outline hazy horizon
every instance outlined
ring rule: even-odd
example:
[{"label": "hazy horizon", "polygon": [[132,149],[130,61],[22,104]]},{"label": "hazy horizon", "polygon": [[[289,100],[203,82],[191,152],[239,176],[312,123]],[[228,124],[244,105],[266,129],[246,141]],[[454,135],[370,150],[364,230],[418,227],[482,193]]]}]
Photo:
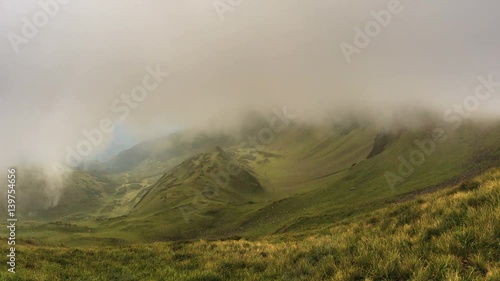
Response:
[{"label": "hazy horizon", "polygon": [[[466,0],[443,3],[432,1],[400,1],[401,9],[360,54],[353,54],[351,63],[347,62],[339,46],[343,42],[353,44],[356,26],[362,28],[374,18],[371,12],[385,9],[390,1],[373,1],[361,4],[350,1],[275,1],[271,4],[259,1],[244,1],[220,18],[211,1],[190,1],[138,2],[109,1],[105,3],[69,1],[25,44],[18,44],[16,53],[9,38],[10,33],[22,35],[23,17],[31,21],[34,14],[41,10],[39,4],[29,1],[2,1],[0,15],[0,33],[6,35],[0,46],[1,69],[0,96],[2,117],[0,124],[5,134],[0,143],[6,149],[1,166],[8,165],[22,159],[61,161],[67,146],[74,146],[85,137],[81,131],[97,129],[102,118],[117,122],[139,141],[163,135],[181,128],[224,129],[237,126],[246,112],[257,111],[267,115],[274,108],[286,107],[300,113],[303,120],[314,122],[333,116],[362,115],[385,121],[392,116],[414,118],[410,111],[429,110],[439,115],[474,93],[480,76],[500,81],[498,62],[500,58],[500,21],[496,13],[500,3],[486,0],[481,5]],[[157,86],[121,120],[123,111],[111,110],[115,101],[141,83],[151,70],[168,73]],[[500,93],[481,104],[474,116],[499,116],[500,100]],[[111,132],[97,151],[102,151],[118,137]]]}]

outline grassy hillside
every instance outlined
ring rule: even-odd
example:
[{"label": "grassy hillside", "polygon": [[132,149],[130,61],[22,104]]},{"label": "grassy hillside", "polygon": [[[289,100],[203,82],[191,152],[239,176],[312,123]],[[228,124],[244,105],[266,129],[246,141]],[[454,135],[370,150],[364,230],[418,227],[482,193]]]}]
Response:
[{"label": "grassy hillside", "polygon": [[[119,226],[124,230],[141,227],[141,239],[161,240],[172,239],[181,239],[198,236],[200,231],[205,231],[209,228],[213,228],[214,223],[221,224],[221,215],[233,212],[239,213],[245,211],[241,207],[266,195],[264,188],[252,169],[244,162],[239,159],[234,151],[225,151],[218,147],[211,151],[197,155],[185,161],[167,173],[148,189],[127,217],[112,223],[110,227]],[[226,167],[235,170],[233,174],[225,173]],[[227,227],[232,226],[229,221]]]},{"label": "grassy hillside", "polygon": [[[389,186],[384,175],[388,171],[396,173],[401,163],[400,157],[407,158],[417,147],[414,140],[431,139],[433,126],[384,133],[368,127],[354,125],[346,128],[299,127],[285,131],[276,137],[270,145],[254,148],[229,148],[225,154],[252,176],[232,177],[230,188],[217,186],[212,175],[224,173],[227,163],[216,157],[216,152],[200,154],[173,169],[152,186],[149,194],[128,216],[110,224],[128,232],[134,229],[148,229],[137,236],[154,241],[203,238],[208,239],[234,236],[255,237],[269,234],[303,230],[337,221],[350,216],[375,210],[406,194],[438,187],[444,183],[449,183],[472,176],[486,169],[500,164],[500,126],[481,127],[470,124],[456,131],[447,132],[446,142],[436,144],[432,154],[426,155],[423,164],[414,167],[414,171],[393,187]],[[246,180],[241,178],[254,178],[263,189],[259,192],[246,192]]]},{"label": "grassy hillside", "polygon": [[[111,244],[120,245],[134,243],[194,239],[215,239],[239,236],[251,238],[280,233],[292,233],[331,224],[347,218],[377,210],[394,201],[403,200],[413,194],[437,189],[471,177],[491,167],[500,167],[500,127],[497,123],[485,126],[469,123],[456,130],[447,130],[445,142],[436,143],[432,153],[426,154],[423,162],[413,166],[413,171],[390,187],[384,175],[388,172],[398,174],[402,159],[409,159],[414,150],[421,150],[415,143],[432,138],[434,128],[440,124],[430,124],[418,128],[385,131],[355,124],[347,126],[295,126],[276,134],[271,143],[254,147],[244,146],[213,147],[182,162],[163,175],[152,178],[135,170],[116,174],[99,176],[112,187],[95,199],[82,197],[82,208],[75,209],[75,213],[59,212],[65,216],[47,218],[53,222],[27,221],[25,238],[40,243],[73,245]],[[53,224],[60,220],[65,224]]]},{"label": "grassy hillside", "polygon": [[171,135],[154,139],[140,143],[129,149],[121,152],[115,157],[102,165],[109,171],[117,173],[137,170],[138,174],[143,177],[145,173],[148,174],[160,171],[164,173],[166,168],[171,165],[176,165],[186,158],[193,155],[212,148],[218,145],[228,145],[234,140],[227,135],[221,134],[207,135],[209,134],[190,134],[187,132],[180,132]]},{"label": "grassy hillside", "polygon": [[[17,215],[24,220],[32,219],[45,221],[48,220],[54,220],[69,215],[75,215],[95,212],[98,209],[106,202],[106,197],[110,194],[114,192],[114,185],[108,181],[107,177],[98,176],[84,171],[74,170],[67,168],[63,171],[53,167],[45,167],[34,165],[30,166],[22,166],[18,168],[19,178],[16,192],[18,212]],[[6,211],[7,207],[4,208],[2,203],[1,214]]]},{"label": "grassy hillside", "polygon": [[[324,280],[500,280],[500,169],[494,169],[475,178],[428,195],[418,195],[406,202],[396,203],[371,213],[360,214],[354,217],[303,231],[262,237],[254,240],[244,240],[173,242],[116,247],[91,248],[75,248],[28,246],[23,240],[18,247],[18,272],[15,276],[0,271],[1,280]],[[6,251],[4,243],[1,250]]]}]

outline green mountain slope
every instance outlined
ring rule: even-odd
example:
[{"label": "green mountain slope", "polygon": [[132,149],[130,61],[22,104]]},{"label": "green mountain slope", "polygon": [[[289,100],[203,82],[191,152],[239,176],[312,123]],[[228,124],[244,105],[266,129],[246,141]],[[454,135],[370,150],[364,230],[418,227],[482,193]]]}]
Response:
[{"label": "green mountain slope", "polygon": [[[157,183],[149,187],[147,192],[141,195],[130,214],[122,221],[117,222],[116,225],[129,225],[135,229],[139,225],[145,225],[140,236],[154,239],[181,238],[187,236],[196,237],[200,231],[211,227],[222,215],[254,201],[264,198],[266,188],[256,176],[252,169],[235,150],[225,151],[219,147],[211,151],[199,154],[186,160],[160,178]],[[231,174],[225,171],[230,168]]]},{"label": "green mountain slope", "polygon": [[[209,241],[205,240],[143,244],[119,247],[42,247],[23,244],[18,247],[22,254],[18,258],[21,265],[14,276],[6,271],[0,272],[1,280],[43,280],[47,279],[96,280],[413,280],[482,280],[495,281],[500,279],[500,169],[493,169],[470,181],[444,188],[436,193],[418,196],[408,202],[390,205],[368,214],[362,214],[349,219],[331,223],[307,231],[261,237],[257,240],[235,239],[220,241]],[[7,252],[7,245],[3,243],[2,250]]]},{"label": "green mountain slope", "polygon": [[[450,183],[476,174],[488,168],[500,165],[500,126],[479,127],[474,125],[467,125],[456,131],[450,132],[446,141],[436,145],[435,151],[428,155],[422,152],[425,156],[425,161],[419,165],[412,165],[413,172],[404,177],[399,175],[398,171],[404,158],[408,159],[412,152],[420,149],[415,144],[415,140],[424,140],[430,138],[429,131],[422,129],[413,131],[407,130],[397,134],[379,154],[359,162],[358,164],[329,177],[315,182],[317,189],[306,193],[288,197],[263,208],[256,212],[243,223],[249,230],[248,234],[257,235],[269,233],[306,229],[341,219],[358,213],[371,211],[406,194],[422,190],[431,189],[444,183]],[[391,187],[385,176],[388,172],[396,174],[404,179]]]},{"label": "green mountain slope", "polygon": [[[228,171],[220,168],[227,164],[213,152],[199,155],[175,168],[160,179],[144,199],[124,221],[133,225],[139,223],[152,231],[145,236],[155,239],[187,239],[200,237],[213,238],[237,235],[258,236],[272,233],[302,230],[333,222],[355,214],[374,210],[406,194],[435,187],[440,184],[471,176],[490,167],[500,164],[500,127],[495,124],[483,127],[472,124],[465,125],[458,130],[446,132],[447,140],[427,146],[432,149],[426,152],[416,144],[432,138],[434,125],[417,129],[406,129],[395,132],[380,132],[372,128],[354,125],[346,128],[301,127],[288,130],[277,136],[272,143],[260,149],[250,148],[229,148],[226,154],[252,176],[252,181],[243,176],[244,180],[232,179],[228,188],[222,188],[215,193],[211,168],[216,166],[215,174]],[[399,176],[400,167],[417,149],[424,157],[410,169],[411,173]],[[252,182],[254,177],[263,188],[260,192],[248,192],[248,181]],[[386,173],[391,173],[401,178],[393,186],[387,182]],[[161,224],[162,230],[154,225]]]},{"label": "green mountain slope", "polygon": [[[46,167],[38,165],[31,165],[29,166],[22,166],[17,169],[19,174],[16,188],[17,206],[18,210],[17,214],[21,219],[53,220],[66,216],[85,217],[94,212],[104,204],[108,195],[114,192],[114,185],[108,181],[106,177],[95,175],[84,171],[74,170],[58,165]],[[1,208],[2,212],[6,210],[6,208]]]},{"label": "green mountain slope", "polygon": [[[146,172],[140,172],[137,167],[130,171],[100,176],[100,181],[110,187],[95,200],[88,198],[88,208],[76,208],[74,216],[65,211],[61,221],[92,228],[96,232],[55,235],[59,240],[67,241],[77,237],[81,243],[118,243],[194,239],[202,238],[213,239],[236,236],[255,237],[277,233],[291,233],[318,228],[350,217],[376,210],[392,202],[407,200],[417,193],[428,192],[473,176],[491,167],[500,167],[500,123],[483,124],[466,123],[455,131],[438,122],[429,122],[424,126],[387,131],[368,125],[357,124],[313,126],[296,124],[274,135],[272,141],[255,145],[241,145],[233,139],[220,146],[214,138],[205,139],[207,144],[200,143],[197,147],[212,146],[209,150],[184,159],[163,174],[152,177]],[[248,132],[255,133],[255,128],[246,128]],[[191,150],[187,149],[181,155],[188,155]],[[79,214],[80,210],[85,210],[85,217]],[[188,148],[191,144],[180,145]]]},{"label": "green mountain slope", "polygon": [[232,138],[226,135],[222,134],[209,135],[205,134],[198,134],[192,135],[180,132],[167,136],[154,139],[140,143],[129,149],[121,152],[115,157],[104,164],[107,170],[115,173],[118,172],[132,171],[136,169],[142,170],[159,168],[164,169],[171,163],[177,164],[185,158],[212,148],[217,145],[225,145],[231,142]]}]

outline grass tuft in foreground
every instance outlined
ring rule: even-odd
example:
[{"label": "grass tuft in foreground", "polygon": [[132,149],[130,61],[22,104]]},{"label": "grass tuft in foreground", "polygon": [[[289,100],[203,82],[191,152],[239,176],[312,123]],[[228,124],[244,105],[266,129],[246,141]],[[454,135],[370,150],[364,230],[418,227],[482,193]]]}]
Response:
[{"label": "grass tuft in foreground", "polygon": [[500,280],[500,169],[496,169],[455,187],[444,189],[436,193],[424,195],[407,202],[392,205],[378,211],[330,226],[293,234],[270,236],[255,241],[237,240],[157,243],[122,247],[88,248],[58,248],[31,246],[19,246],[17,272],[14,276],[3,270],[0,274],[1,280],[493,280]]}]

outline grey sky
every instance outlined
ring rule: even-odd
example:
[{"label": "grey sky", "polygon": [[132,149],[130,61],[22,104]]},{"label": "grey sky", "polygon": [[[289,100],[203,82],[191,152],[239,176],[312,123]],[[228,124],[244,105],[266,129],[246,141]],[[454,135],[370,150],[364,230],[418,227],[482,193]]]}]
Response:
[{"label": "grey sky", "polygon": [[[91,1],[71,0],[26,44],[19,45],[19,54],[15,53],[8,38],[9,31],[21,35],[22,17],[30,19],[40,8],[36,1],[0,1],[0,103],[3,159],[8,162],[21,156],[43,159],[60,159],[66,145],[73,145],[82,138],[81,130],[96,128],[103,117],[118,118],[110,109],[111,102],[142,82],[146,67],[159,65],[172,74],[135,109],[124,122],[141,138],[150,137],[171,127],[208,126],[225,127],[244,109],[270,110],[274,106],[286,106],[299,110],[312,119],[332,111],[363,111],[374,115],[407,107],[430,107],[437,110],[444,110],[474,92],[478,76],[494,72],[500,81],[500,2],[493,0],[417,1],[401,0],[403,11],[393,17],[391,23],[348,64],[338,46],[343,41],[353,45],[354,27],[362,27],[373,18],[369,11],[385,9],[389,1],[318,0],[314,1],[284,0],[245,0],[221,21],[210,0]],[[499,98],[495,97],[481,106],[481,112],[492,114],[500,112]]]}]

